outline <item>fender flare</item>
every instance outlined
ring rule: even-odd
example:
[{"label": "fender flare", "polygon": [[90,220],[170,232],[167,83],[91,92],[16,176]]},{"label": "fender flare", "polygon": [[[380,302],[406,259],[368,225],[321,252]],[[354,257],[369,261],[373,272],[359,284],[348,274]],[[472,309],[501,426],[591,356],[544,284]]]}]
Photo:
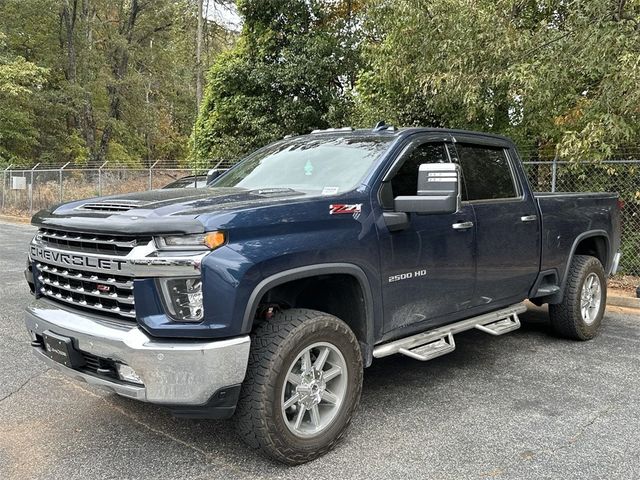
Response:
[{"label": "fender flare", "polygon": [[[552,297],[550,301],[561,301],[564,296],[569,270],[575,253],[580,242],[586,239],[594,237],[604,237],[606,244],[606,263],[609,264],[612,257],[611,244],[608,232],[599,229],[597,230],[592,230],[582,233],[575,238],[573,243],[566,263],[561,281],[560,290],[557,294]],[[607,265],[603,265],[606,274],[607,270]]]},{"label": "fender flare", "polygon": [[292,281],[321,275],[340,274],[351,275],[357,279],[363,291],[365,306],[365,314],[366,342],[369,346],[373,346],[374,324],[374,315],[373,298],[369,281],[363,270],[355,264],[345,263],[327,263],[309,265],[295,268],[276,273],[260,281],[253,290],[246,305],[242,325],[242,332],[250,332],[259,302],[266,292],[279,285]]}]

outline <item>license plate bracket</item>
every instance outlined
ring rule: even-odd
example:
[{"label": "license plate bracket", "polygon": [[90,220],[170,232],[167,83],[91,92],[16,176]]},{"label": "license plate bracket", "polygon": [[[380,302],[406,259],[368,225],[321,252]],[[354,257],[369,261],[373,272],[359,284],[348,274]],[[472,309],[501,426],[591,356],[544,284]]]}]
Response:
[{"label": "license plate bracket", "polygon": [[72,339],[69,337],[62,336],[50,331],[46,331],[42,333],[43,340],[44,354],[53,360],[69,368],[78,368],[84,365],[84,360],[82,356],[78,351],[74,349]]}]

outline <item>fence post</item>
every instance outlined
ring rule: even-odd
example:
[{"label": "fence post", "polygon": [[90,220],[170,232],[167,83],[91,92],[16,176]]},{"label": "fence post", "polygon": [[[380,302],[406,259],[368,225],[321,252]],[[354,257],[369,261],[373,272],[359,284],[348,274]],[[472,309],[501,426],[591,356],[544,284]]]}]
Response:
[{"label": "fence post", "polygon": [[70,162],[68,162],[60,168],[59,173],[60,190],[59,193],[59,199],[62,204],[63,200],[63,172],[64,168],[68,166]]},{"label": "fence post", "polygon": [[29,196],[29,214],[32,214],[33,210],[33,192],[34,174],[34,170],[40,165],[39,161],[31,170],[30,175]]},{"label": "fence post", "polygon": [[5,194],[7,186],[6,178],[7,174],[7,171],[12,168],[13,164],[11,164],[6,168],[4,169],[3,174],[3,180],[2,197],[2,201],[1,210],[4,210],[5,206]]},{"label": "fence post", "polygon": [[149,169],[149,190],[152,190],[153,188],[152,179],[152,175],[153,169],[159,162],[160,161],[156,161]]},{"label": "fence post", "polygon": [[551,192],[555,192],[556,190],[557,174],[557,166],[558,158],[557,153],[554,157],[552,165],[552,175]]},{"label": "fence post", "polygon": [[99,167],[98,172],[98,196],[102,196],[102,169],[107,165],[108,161],[106,161]]}]

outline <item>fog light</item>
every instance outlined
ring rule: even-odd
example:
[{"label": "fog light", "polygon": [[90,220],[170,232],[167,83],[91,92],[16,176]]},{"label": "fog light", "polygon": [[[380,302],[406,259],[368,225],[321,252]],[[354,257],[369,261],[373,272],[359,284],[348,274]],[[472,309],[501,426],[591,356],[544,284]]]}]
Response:
[{"label": "fog light", "polygon": [[169,315],[177,321],[192,322],[200,322],[203,318],[203,304],[202,283],[200,277],[193,277],[189,278],[180,278],[160,279],[161,288]]},{"label": "fog light", "polygon": [[133,368],[125,364],[117,364],[117,371],[118,375],[121,380],[142,385],[143,385],[142,379],[138,375]]}]

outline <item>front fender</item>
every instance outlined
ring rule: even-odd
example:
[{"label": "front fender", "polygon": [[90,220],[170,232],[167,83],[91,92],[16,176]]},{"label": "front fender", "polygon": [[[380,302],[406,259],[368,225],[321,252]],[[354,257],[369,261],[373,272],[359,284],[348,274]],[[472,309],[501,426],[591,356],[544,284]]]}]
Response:
[{"label": "front fender", "polygon": [[377,325],[381,325],[381,320],[376,313],[382,311],[382,307],[379,303],[380,295],[378,285],[375,281],[375,266],[366,261],[367,256],[364,252],[352,258],[359,260],[358,264],[341,258],[330,258],[316,250],[282,254],[256,263],[242,253],[242,249],[237,250],[223,247],[225,251],[214,252],[203,261],[203,277],[205,322],[219,326],[225,324],[226,328],[215,328],[216,336],[231,336],[250,333],[259,303],[264,294],[273,287],[294,280],[328,274],[347,274],[357,278],[365,297],[367,320],[367,341],[372,345]]}]

